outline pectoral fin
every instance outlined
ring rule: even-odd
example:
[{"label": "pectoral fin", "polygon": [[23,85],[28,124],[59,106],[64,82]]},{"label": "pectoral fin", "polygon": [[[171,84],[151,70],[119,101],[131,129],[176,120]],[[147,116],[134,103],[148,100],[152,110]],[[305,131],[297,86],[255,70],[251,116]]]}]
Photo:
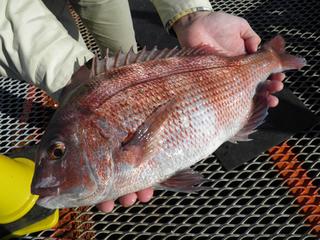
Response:
[{"label": "pectoral fin", "polygon": [[142,125],[138,127],[134,133],[130,133],[129,135],[121,145],[119,149],[116,153],[116,157],[121,161],[134,165],[139,165],[144,159],[148,158],[156,152],[159,147],[159,140],[157,136],[159,131],[170,114],[176,102],[175,99],[173,99],[162,105],[157,108],[146,120]]}]

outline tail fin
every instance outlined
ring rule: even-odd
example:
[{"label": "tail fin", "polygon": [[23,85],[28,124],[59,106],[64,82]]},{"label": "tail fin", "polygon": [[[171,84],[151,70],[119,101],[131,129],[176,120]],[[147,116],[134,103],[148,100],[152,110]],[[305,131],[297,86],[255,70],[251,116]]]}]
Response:
[{"label": "tail fin", "polygon": [[278,35],[265,44],[263,45],[263,49],[267,50],[271,50],[275,52],[278,55],[281,62],[282,67],[282,71],[296,69],[300,69],[304,66],[306,65],[306,61],[304,58],[296,56],[291,55],[285,52],[285,41],[282,36]]}]

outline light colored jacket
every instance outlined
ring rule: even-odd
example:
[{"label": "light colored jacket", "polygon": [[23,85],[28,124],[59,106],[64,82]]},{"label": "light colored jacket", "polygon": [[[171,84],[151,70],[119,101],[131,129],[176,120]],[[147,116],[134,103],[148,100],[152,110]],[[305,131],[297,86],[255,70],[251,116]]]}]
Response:
[{"label": "light colored jacket", "polygon": [[[0,75],[25,80],[41,88],[57,100],[63,87],[68,83],[72,75],[82,65],[93,57],[93,53],[88,50],[70,14],[65,0],[48,0],[44,1],[38,0],[0,0]],[[127,0],[72,0],[71,2],[85,24],[97,40],[98,45],[103,49],[109,47],[113,50],[121,48],[125,50],[136,45],[129,7]],[[210,10],[211,6],[208,0],[151,0],[158,12],[165,27],[170,28],[175,21],[188,13],[200,10]]]}]

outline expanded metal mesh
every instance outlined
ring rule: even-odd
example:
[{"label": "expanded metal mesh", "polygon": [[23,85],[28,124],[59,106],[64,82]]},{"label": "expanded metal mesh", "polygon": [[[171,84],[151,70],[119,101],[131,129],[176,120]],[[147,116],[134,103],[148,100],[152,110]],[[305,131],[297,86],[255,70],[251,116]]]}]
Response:
[{"label": "expanded metal mesh", "polygon": [[[285,143],[273,148],[233,171],[224,171],[213,155],[195,165],[194,169],[213,181],[207,184],[213,189],[194,194],[177,193],[166,191],[156,191],[153,199],[147,204],[138,203],[128,209],[117,206],[113,212],[107,214],[100,212],[94,207],[89,207],[61,210],[59,227],[26,236],[22,239],[70,238],[75,239],[120,239],[124,240],[139,239],[202,239],[318,239],[320,231],[320,196],[318,191],[320,174],[320,124],[305,132],[296,134],[288,139]],[[320,20],[319,16],[320,0],[310,0],[270,1],[266,0],[217,0],[212,3],[215,9],[245,17],[264,41],[277,34],[283,35],[288,43],[288,52],[306,57],[309,64],[300,71],[288,72],[285,84],[310,110],[320,116]],[[48,121],[56,106],[43,92],[17,80],[0,77],[0,153],[6,153],[16,147],[37,142],[42,134]],[[85,33],[85,38],[92,48],[94,44]],[[82,32],[86,31],[81,27]]]}]

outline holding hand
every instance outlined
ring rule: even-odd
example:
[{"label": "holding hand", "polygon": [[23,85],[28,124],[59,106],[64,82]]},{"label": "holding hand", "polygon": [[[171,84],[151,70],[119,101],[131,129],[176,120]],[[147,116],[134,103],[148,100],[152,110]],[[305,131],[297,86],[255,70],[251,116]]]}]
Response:
[{"label": "holding hand", "polygon": [[[196,12],[187,15],[178,20],[172,27],[177,35],[180,45],[187,47],[195,47],[202,44],[208,45],[216,51],[218,55],[231,56],[236,56],[244,54],[250,54],[256,52],[261,41],[260,37],[255,33],[249,24],[245,19],[222,12]],[[267,82],[266,87],[266,92],[268,95],[268,102],[270,107],[274,107],[278,105],[278,98],[269,94],[283,90],[283,81],[286,75],[282,73],[276,73],[278,74],[273,74]]]},{"label": "holding hand", "polygon": [[174,24],[173,28],[177,35],[180,45],[187,47],[194,47],[203,44],[209,45],[217,51],[217,53],[222,53],[226,56],[236,56],[247,53],[252,53],[258,50],[257,48],[261,41],[260,37],[256,34],[245,19],[222,12],[196,12],[183,17]]}]

